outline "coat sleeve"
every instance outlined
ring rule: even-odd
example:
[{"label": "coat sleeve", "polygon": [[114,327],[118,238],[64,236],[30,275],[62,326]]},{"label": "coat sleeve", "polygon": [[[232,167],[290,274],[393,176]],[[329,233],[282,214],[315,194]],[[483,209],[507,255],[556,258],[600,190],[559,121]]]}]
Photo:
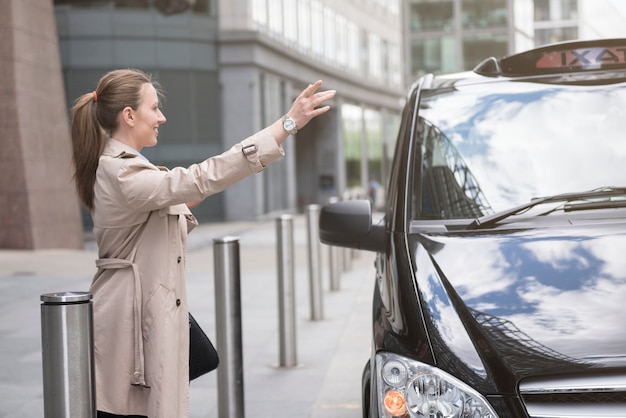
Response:
[{"label": "coat sleeve", "polygon": [[269,129],[265,129],[247,138],[222,154],[209,158],[200,163],[192,165],[186,168],[178,167],[171,170],[158,170],[152,165],[137,158],[126,159],[117,173],[118,184],[126,202],[132,209],[150,211],[177,204],[201,200],[211,195],[222,191],[248,176],[261,171],[268,165],[284,155],[282,147],[277,144]]}]

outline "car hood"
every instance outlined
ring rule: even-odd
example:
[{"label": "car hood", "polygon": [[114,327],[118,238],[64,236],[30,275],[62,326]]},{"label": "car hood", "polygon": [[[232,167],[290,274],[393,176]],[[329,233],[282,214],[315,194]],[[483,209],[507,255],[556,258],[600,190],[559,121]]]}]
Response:
[{"label": "car hood", "polygon": [[592,370],[626,369],[626,256],[626,234],[623,223],[620,228],[610,225],[576,229],[576,233],[566,230],[533,230],[490,234],[418,235],[412,241],[416,286],[434,339],[447,347],[439,352],[451,352],[461,365],[481,377],[500,369],[514,374],[517,379],[532,375]]}]

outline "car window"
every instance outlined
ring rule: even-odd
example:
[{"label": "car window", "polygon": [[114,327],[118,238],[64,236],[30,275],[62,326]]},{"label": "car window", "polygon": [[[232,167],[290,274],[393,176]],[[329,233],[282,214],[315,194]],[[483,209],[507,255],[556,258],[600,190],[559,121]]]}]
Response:
[{"label": "car window", "polygon": [[569,192],[577,192],[611,186],[626,186],[626,83],[556,84],[535,81],[531,82],[498,82],[460,86],[442,91],[425,92],[420,103],[417,138],[421,146],[413,148],[419,153],[416,157],[412,202],[414,219],[447,219],[472,218],[497,212],[528,202],[533,198]]}]

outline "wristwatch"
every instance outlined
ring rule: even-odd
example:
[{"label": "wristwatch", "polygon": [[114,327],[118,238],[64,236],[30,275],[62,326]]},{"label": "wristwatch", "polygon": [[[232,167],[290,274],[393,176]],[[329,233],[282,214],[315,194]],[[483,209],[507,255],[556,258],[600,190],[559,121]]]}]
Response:
[{"label": "wristwatch", "polygon": [[283,125],[283,129],[287,132],[292,135],[296,134],[298,130],[296,124],[296,122],[287,114],[285,114],[282,118]]}]

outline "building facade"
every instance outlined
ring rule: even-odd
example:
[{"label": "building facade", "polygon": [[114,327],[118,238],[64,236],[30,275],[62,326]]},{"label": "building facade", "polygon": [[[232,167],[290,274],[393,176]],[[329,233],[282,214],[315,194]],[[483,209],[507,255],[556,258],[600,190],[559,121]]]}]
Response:
[{"label": "building facade", "polygon": [[485,58],[491,56],[502,56],[515,51],[532,47],[534,35],[533,30],[533,0],[404,0],[404,4],[405,76],[408,83],[425,73],[448,73],[472,69]]},{"label": "building facade", "polygon": [[[309,83],[322,78],[324,88],[338,90],[331,111],[313,121],[284,145],[286,156],[260,174],[247,179],[224,192],[209,198],[193,211],[199,219],[208,221],[253,220],[280,212],[301,210],[310,203],[325,204],[330,197],[365,188],[370,177],[385,180],[405,92],[402,77],[402,37],[399,0],[196,0],[191,8],[171,14],[168,8],[184,2],[173,0],[54,0],[68,110],[76,96],[94,89],[99,77],[109,69],[135,67],[151,73],[165,90],[164,112],[168,120],[160,129],[158,146],[141,151],[154,163],[167,166],[186,166],[222,151],[281,117],[296,96]],[[89,217],[84,213],[85,228],[89,228]]]},{"label": "building facade", "polygon": [[[537,46],[579,38],[579,0],[535,0],[534,9],[534,21],[535,45]],[[593,3],[598,3],[597,0]]]}]

